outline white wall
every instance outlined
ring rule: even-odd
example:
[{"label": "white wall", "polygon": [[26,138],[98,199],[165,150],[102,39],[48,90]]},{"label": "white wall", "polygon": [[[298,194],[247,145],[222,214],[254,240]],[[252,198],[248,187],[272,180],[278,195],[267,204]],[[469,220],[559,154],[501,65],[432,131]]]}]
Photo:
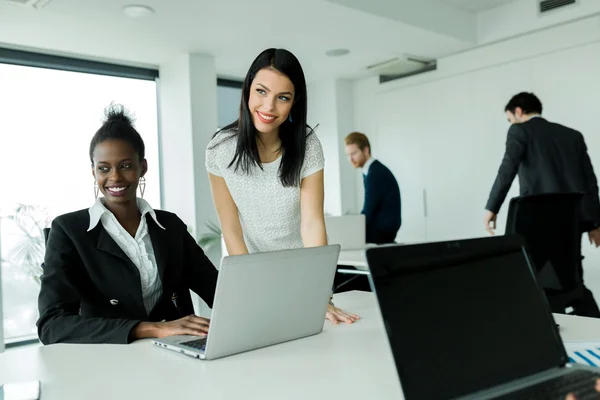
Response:
[{"label": "white wall", "polygon": [[[587,19],[480,48],[440,60],[436,71],[380,85],[373,79],[357,82],[354,93],[355,125],[372,129],[373,146],[378,158],[392,170],[399,182],[402,196],[403,224],[398,237],[399,241],[440,240],[484,236],[482,220],[485,204],[503,154],[508,124],[502,111],[510,97],[520,91],[533,91],[542,99],[545,118],[571,126],[584,134],[596,171],[600,176],[600,138],[598,134],[597,111],[600,98],[600,17]],[[586,241],[584,245],[586,281],[600,297],[600,251],[591,248]],[[499,215],[499,232],[503,233],[508,203],[506,201]],[[516,179],[508,198],[518,195]],[[424,191],[426,192],[427,214],[425,218]]]},{"label": "white wall", "polygon": [[539,0],[519,0],[511,2],[499,7],[482,12],[477,15],[477,35],[479,43],[487,43],[523,34],[537,30],[554,26],[589,16],[600,11],[600,0],[580,0],[577,4],[556,9],[543,14],[539,14]]},{"label": "white wall", "polygon": [[[4,324],[3,313],[3,303],[2,298],[3,300],[2,289],[2,261],[0,257],[0,353],[3,353],[5,349],[4,334],[3,335],[4,330],[3,328]],[[0,254],[2,254],[1,251],[1,244],[0,247]]]},{"label": "white wall", "polygon": [[308,84],[308,124],[314,128],[318,124],[316,132],[322,144],[325,160],[324,178],[325,182],[325,213],[337,216],[348,213],[357,213],[356,196],[355,173],[345,156],[343,138],[353,130],[353,117],[352,82],[344,80],[324,80]]},{"label": "white wall", "polygon": [[[159,103],[161,126],[160,142],[161,146],[161,175],[163,206],[166,210],[176,213],[192,230],[192,235],[197,238],[208,230],[204,223],[210,220],[218,222],[213,204],[208,177],[205,167],[205,149],[217,128],[217,109],[216,72],[213,57],[201,54],[184,54],[161,65],[160,70]],[[192,295],[197,314],[204,316],[210,315],[208,307],[194,294]],[[221,256],[220,245],[216,245],[206,254],[214,264],[218,266]]]}]

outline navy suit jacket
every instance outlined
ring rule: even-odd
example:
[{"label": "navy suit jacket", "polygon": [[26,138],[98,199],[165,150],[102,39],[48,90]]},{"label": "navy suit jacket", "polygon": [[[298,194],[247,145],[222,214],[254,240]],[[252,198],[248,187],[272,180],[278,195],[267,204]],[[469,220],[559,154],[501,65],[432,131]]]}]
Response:
[{"label": "navy suit jacket", "polygon": [[366,221],[367,242],[372,237],[378,237],[377,233],[392,234],[397,233],[401,225],[401,202],[399,186],[391,171],[376,159],[370,166],[367,174],[364,178],[365,194],[363,210],[360,212],[365,215]]},{"label": "navy suit jacket", "polygon": [[189,289],[193,290],[212,308],[217,278],[216,269],[189,233],[185,224],[174,214],[155,209],[157,219],[166,230],[161,229],[147,213],[146,220],[156,259],[163,292],[149,316],[144,308],[139,270],[111,237],[100,223],[88,233],[89,211],[85,209],[54,218],[47,242],[38,306],[40,315],[37,325],[39,337],[43,344],[61,343],[103,343],[124,344],[131,341],[130,332],[139,321],[157,321],[178,319],[194,313]]}]

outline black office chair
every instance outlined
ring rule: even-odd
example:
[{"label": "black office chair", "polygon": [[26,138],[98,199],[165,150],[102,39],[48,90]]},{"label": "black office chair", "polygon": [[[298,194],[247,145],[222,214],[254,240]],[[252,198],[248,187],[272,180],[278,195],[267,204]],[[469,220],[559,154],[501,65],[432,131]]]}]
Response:
[{"label": "black office chair", "polygon": [[582,269],[581,242],[582,231],[580,225],[581,216],[580,205],[583,194],[579,193],[553,193],[516,197],[510,201],[507,219],[506,234],[520,234],[525,238],[529,255],[537,274],[538,283],[545,293],[553,312],[565,314],[567,309],[572,308],[570,313],[578,315],[596,316],[595,312],[587,310],[586,300],[588,293],[593,302],[593,295],[583,286]]}]

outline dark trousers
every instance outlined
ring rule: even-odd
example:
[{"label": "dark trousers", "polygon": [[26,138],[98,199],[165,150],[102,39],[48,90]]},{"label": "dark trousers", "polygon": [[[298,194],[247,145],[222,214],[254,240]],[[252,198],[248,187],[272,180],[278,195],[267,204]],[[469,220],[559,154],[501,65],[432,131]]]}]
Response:
[{"label": "dark trousers", "polygon": [[396,238],[397,232],[386,232],[371,230],[367,230],[366,235],[366,242],[376,244],[387,244],[394,243]]},{"label": "dark trousers", "polygon": [[573,313],[576,315],[596,318],[600,318],[600,310],[591,291],[584,285],[583,280],[583,266],[581,262],[578,267],[579,271],[579,276],[581,277],[581,281],[584,288],[584,293],[580,300],[575,303],[573,307],[575,312]]},{"label": "dark trousers", "polygon": [[[581,261],[578,266],[578,270],[582,285],[584,289],[583,291],[584,293],[580,300],[577,301],[573,306],[575,315],[597,318],[600,318],[600,310],[595,300],[592,292],[584,285],[583,272],[583,265]],[[593,229],[593,226],[585,222],[581,223],[582,232],[584,236],[584,240],[587,239],[587,232]],[[584,257],[582,255],[581,259],[582,261]]]},{"label": "dark trousers", "polygon": [[[367,275],[360,275],[344,274],[337,272],[334,279],[333,289],[334,293],[339,293],[356,290],[363,291],[371,292],[371,288]],[[350,266],[338,265],[336,269],[353,269],[354,267]]]},{"label": "dark trousers", "polygon": [[591,291],[584,286],[584,294],[581,299],[577,301],[574,305],[574,314],[580,316],[590,317],[595,318],[600,318],[600,310],[597,304]]}]

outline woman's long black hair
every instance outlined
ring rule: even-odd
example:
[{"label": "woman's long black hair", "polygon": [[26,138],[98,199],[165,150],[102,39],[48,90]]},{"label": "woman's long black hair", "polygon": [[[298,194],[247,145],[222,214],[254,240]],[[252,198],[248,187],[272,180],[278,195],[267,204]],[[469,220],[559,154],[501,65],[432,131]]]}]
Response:
[{"label": "woman's long black hair", "polygon": [[250,173],[254,165],[262,168],[256,141],[257,132],[254,126],[252,116],[248,106],[251,85],[257,73],[264,68],[272,68],[287,76],[293,84],[295,89],[294,103],[290,113],[291,117],[279,126],[279,136],[281,143],[282,159],[279,170],[280,179],[283,186],[290,187],[298,186],[300,182],[300,174],[306,151],[306,137],[314,132],[307,124],[307,91],[305,77],[299,61],[292,53],[284,49],[271,48],[260,53],[251,65],[244,81],[238,120],[221,129],[215,136],[224,131],[233,130],[237,131],[237,142],[236,153],[228,167],[235,165],[235,170],[241,169],[245,173]]}]

